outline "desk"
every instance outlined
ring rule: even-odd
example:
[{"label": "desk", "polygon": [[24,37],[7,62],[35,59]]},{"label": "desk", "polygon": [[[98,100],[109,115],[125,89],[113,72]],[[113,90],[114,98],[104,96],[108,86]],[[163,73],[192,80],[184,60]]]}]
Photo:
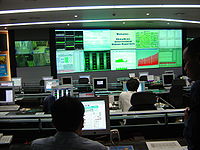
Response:
[{"label": "desk", "polygon": [[[178,138],[174,139],[155,139],[140,141],[134,141],[131,139],[127,139],[120,141],[118,145],[122,145],[120,146],[127,145],[132,145],[134,149],[135,150],[148,150],[146,143],[148,141],[168,141],[177,140],[181,146],[186,146],[186,143],[184,139],[182,138]],[[13,142],[13,143],[10,144],[12,145],[2,146],[0,148],[2,150],[30,150],[30,144],[26,144]],[[108,146],[112,146],[110,142],[103,142],[104,145]]]}]

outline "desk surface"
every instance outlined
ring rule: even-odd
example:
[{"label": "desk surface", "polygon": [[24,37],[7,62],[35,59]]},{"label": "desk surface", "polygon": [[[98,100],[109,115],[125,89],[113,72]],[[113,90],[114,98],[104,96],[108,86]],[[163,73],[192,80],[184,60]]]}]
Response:
[{"label": "desk surface", "polygon": [[[182,146],[186,146],[186,143],[184,139],[183,138],[179,138],[177,139],[161,139],[149,140],[139,141],[135,141],[132,139],[126,139],[121,141],[117,144],[119,146],[132,145],[134,149],[135,150],[148,150],[146,143],[147,142],[152,141],[150,142],[155,141],[172,141],[177,140],[180,145]],[[10,145],[1,146],[0,149],[3,150],[30,150],[30,144],[17,143],[13,142],[14,143],[10,143],[12,144]],[[101,141],[99,141],[103,144],[109,147],[110,146],[117,146],[115,145],[113,145],[109,142],[105,142],[105,143]]]}]

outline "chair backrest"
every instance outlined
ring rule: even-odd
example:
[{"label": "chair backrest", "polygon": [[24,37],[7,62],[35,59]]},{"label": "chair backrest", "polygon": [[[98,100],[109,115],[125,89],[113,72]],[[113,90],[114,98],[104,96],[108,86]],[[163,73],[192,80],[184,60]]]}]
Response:
[{"label": "chair backrest", "polygon": [[130,111],[145,110],[156,110],[156,107],[153,105],[156,103],[156,99],[157,99],[155,94],[151,92],[136,92],[138,93],[134,93],[131,98],[131,105],[132,105],[130,109],[128,110]]},{"label": "chair backrest", "polygon": [[81,84],[88,84],[89,83],[89,79],[87,78],[79,78],[78,83]]},{"label": "chair backrest", "polygon": [[146,75],[145,76],[141,76],[139,77],[139,81],[148,81],[148,79]]}]

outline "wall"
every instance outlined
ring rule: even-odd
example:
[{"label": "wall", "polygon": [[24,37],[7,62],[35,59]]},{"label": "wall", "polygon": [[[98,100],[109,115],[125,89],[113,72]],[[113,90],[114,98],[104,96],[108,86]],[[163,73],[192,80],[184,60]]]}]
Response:
[{"label": "wall", "polygon": [[[150,73],[148,74],[160,75],[166,70],[174,70],[177,76],[178,75],[182,74],[182,68],[163,68],[159,69],[148,69],[138,70],[118,71],[112,71],[106,72],[104,71],[100,72],[82,73],[75,73],[65,74],[61,76],[67,75],[65,76],[73,76],[73,80],[78,80],[79,76],[79,75],[90,74],[92,78],[93,77],[103,77],[107,76],[109,80],[109,82],[116,82],[116,78],[123,77],[128,77],[128,73],[131,72],[135,72],[137,76],[138,74],[138,72],[147,71]],[[36,83],[39,82],[43,75],[44,76],[51,76],[51,68],[48,66],[44,67],[31,67],[17,68],[17,75],[18,77],[22,77],[24,82],[32,82]],[[49,29],[44,29],[46,28],[42,29],[17,29],[13,32],[15,32],[15,40],[49,40]],[[187,29],[186,32],[186,37],[198,37],[200,34],[200,29]],[[58,79],[60,76],[61,75],[58,75]]]}]

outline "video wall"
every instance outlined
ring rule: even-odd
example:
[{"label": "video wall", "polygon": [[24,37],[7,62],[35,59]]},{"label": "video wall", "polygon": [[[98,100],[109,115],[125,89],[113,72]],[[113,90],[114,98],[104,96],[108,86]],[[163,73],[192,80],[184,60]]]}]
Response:
[{"label": "video wall", "polygon": [[49,66],[50,64],[50,59],[49,46],[48,41],[15,41],[15,45],[16,55],[15,55],[17,63],[17,67],[27,67],[44,66]]},{"label": "video wall", "polygon": [[60,74],[64,73],[81,72],[102,71],[135,69],[150,68],[173,67],[182,67],[182,30],[178,29],[150,29],[128,30],[113,30],[105,29],[83,30],[69,30],[59,29],[55,30],[56,50],[56,57],[57,73]]}]

